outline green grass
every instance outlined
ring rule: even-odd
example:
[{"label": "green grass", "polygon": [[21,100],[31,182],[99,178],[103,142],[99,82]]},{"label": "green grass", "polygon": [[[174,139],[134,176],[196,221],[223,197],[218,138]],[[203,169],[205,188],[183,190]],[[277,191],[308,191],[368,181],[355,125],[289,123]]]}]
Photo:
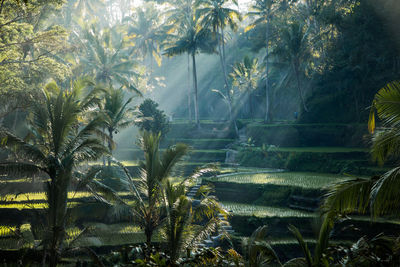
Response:
[{"label": "green grass", "polygon": [[225,182],[247,184],[268,184],[289,186],[293,186],[311,189],[318,189],[323,188],[335,182],[341,181],[350,178],[342,175],[326,174],[315,173],[297,172],[276,172],[274,173],[259,173],[231,174],[221,175],[216,177],[206,178],[212,182]]},{"label": "green grass", "polygon": [[234,202],[222,202],[225,209],[229,211],[231,215],[251,216],[262,217],[262,218],[269,217],[282,217],[280,218],[289,217],[302,217],[309,218],[318,216],[318,214],[310,212],[295,210],[287,208],[282,208],[266,206],[253,205],[249,204],[245,204]]}]

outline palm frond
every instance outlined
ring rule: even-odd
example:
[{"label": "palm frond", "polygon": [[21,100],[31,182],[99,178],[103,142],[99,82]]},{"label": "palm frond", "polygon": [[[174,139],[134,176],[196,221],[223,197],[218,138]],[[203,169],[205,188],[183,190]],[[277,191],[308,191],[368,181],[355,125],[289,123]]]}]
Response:
[{"label": "palm frond", "polygon": [[303,237],[299,231],[295,226],[291,225],[289,225],[289,231],[294,235],[298,242],[302,250],[307,263],[308,267],[312,267],[313,265],[313,261],[310,250],[309,249]]},{"label": "palm frond", "polygon": [[400,206],[400,167],[397,167],[385,173],[380,179],[376,181],[371,190],[371,213],[374,217],[386,214],[394,214],[398,215]]},{"label": "palm frond", "polygon": [[371,190],[378,177],[374,177],[372,178],[356,178],[350,179],[336,183],[329,188],[329,192],[325,196],[325,200],[323,206],[325,210],[344,214],[354,212],[364,213],[368,211],[368,206],[369,206]]}]

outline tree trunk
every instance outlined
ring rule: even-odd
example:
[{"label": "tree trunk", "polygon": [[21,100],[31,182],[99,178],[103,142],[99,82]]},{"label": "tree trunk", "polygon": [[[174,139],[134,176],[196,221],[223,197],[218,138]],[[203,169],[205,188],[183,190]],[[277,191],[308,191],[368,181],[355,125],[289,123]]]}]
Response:
[{"label": "tree trunk", "polygon": [[188,117],[190,123],[192,120],[191,100],[191,91],[192,93],[190,82],[190,54],[188,53],[187,57],[187,61],[188,79],[188,83],[187,87],[188,93],[187,91],[188,97]]},{"label": "tree trunk", "polygon": [[17,129],[17,124],[19,113],[18,109],[15,110],[15,111],[13,123],[12,128],[15,133],[17,131],[16,127]]},{"label": "tree trunk", "polygon": [[[225,55],[224,36],[224,32],[222,27],[221,30],[221,41],[218,45],[220,57],[221,67],[222,67],[225,85],[226,91],[226,95],[228,104],[230,123],[232,123],[233,124],[236,136],[239,137],[239,133],[238,128],[236,122],[232,113],[232,101],[230,93],[229,83],[228,83],[226,67],[225,60]],[[222,49],[222,54],[221,52]]]},{"label": "tree trunk", "polygon": [[64,173],[56,175],[56,170],[54,170],[54,174],[52,175],[51,181],[47,188],[48,192],[48,226],[50,230],[50,241],[48,245],[49,255],[49,266],[56,267],[58,261],[60,256],[60,251],[64,237],[65,231],[65,224],[67,213],[67,208],[68,192],[67,187],[69,179],[68,178],[68,174]]},{"label": "tree trunk", "polygon": [[110,128],[108,129],[109,133],[110,140],[108,140],[108,146],[111,156],[108,156],[108,167],[112,166],[111,165],[112,148],[113,136],[113,130],[114,129]]},{"label": "tree trunk", "polygon": [[[106,162],[104,154],[102,157],[103,165],[104,168],[106,166]],[[106,131],[104,126],[102,130],[103,134],[106,134]],[[103,142],[102,140],[103,146],[105,145],[105,141],[103,137]]]},{"label": "tree trunk", "polygon": [[268,9],[266,21],[267,19],[266,28],[266,61],[265,80],[265,85],[266,89],[265,93],[266,95],[265,108],[265,113],[264,122],[267,123],[271,121],[270,114],[270,107],[269,90],[270,92],[269,85],[269,73],[268,75],[269,69],[269,26],[270,18],[269,11]]},{"label": "tree trunk", "polygon": [[294,64],[293,62],[295,74],[297,83],[297,87],[301,101],[302,104],[305,111],[307,112],[309,111],[305,103],[304,97],[303,94],[300,83],[299,70],[299,64],[300,63],[296,62]]},{"label": "tree trunk", "polygon": [[192,52],[192,56],[193,74],[194,92],[194,96],[195,114],[195,121],[198,129],[200,129],[199,111],[198,100],[198,96],[197,77],[196,63],[195,56],[195,52]]},{"label": "tree trunk", "polygon": [[147,227],[145,228],[146,242],[146,247],[147,245],[146,254],[146,258],[149,259],[151,255],[151,240],[153,232],[152,231],[149,227]]}]

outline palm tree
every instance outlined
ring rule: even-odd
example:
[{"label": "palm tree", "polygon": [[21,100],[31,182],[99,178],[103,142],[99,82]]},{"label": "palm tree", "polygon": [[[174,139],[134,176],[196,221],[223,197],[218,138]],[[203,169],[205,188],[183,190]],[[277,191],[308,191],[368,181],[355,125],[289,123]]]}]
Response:
[{"label": "palm tree", "polygon": [[132,52],[130,48],[126,48],[122,35],[117,28],[105,29],[99,31],[93,26],[90,28],[84,30],[84,39],[82,42],[85,49],[85,54],[77,60],[84,67],[83,72],[86,75],[91,75],[95,77],[96,82],[106,84],[117,88],[123,86],[139,95],[142,93],[136,88],[133,78],[139,77],[135,70],[136,63],[131,57]]},{"label": "palm tree", "polygon": [[211,53],[215,52],[216,38],[209,29],[201,27],[199,19],[193,14],[189,14],[191,15],[183,17],[184,21],[182,24],[179,34],[175,36],[173,40],[170,45],[166,47],[164,54],[171,56],[178,55],[183,53],[187,53],[191,56],[192,60],[193,81],[194,85],[194,93],[195,115],[195,119],[197,127],[200,128],[198,96],[197,70],[196,67],[196,55],[198,52]]},{"label": "palm tree", "polygon": [[265,60],[266,58],[265,80],[266,94],[265,111],[264,122],[270,122],[270,101],[269,97],[270,93],[269,82],[269,56],[270,34],[270,25],[272,16],[275,11],[274,4],[276,4],[276,0],[256,0],[255,4],[250,7],[252,11],[248,12],[247,16],[254,16],[258,18],[253,22],[247,27],[246,26],[245,32],[261,24],[265,24],[266,26],[265,38],[266,42],[266,53]]},{"label": "palm tree", "polygon": [[257,88],[257,84],[259,80],[261,74],[259,69],[258,60],[259,59],[253,58],[252,59],[245,55],[243,62],[235,62],[232,73],[230,75],[233,81],[233,86],[237,88],[246,95],[247,100],[249,108],[250,115],[253,115],[253,109],[252,111],[253,106],[251,102],[251,93]]},{"label": "palm tree", "polygon": [[30,176],[44,174],[46,183],[45,189],[47,204],[47,222],[48,230],[43,241],[45,250],[49,255],[50,266],[56,266],[62,248],[65,235],[65,226],[67,218],[68,189],[72,182],[77,182],[93,192],[100,184],[94,180],[95,172],[83,179],[76,175],[75,170],[82,162],[96,160],[109,151],[95,135],[100,134],[101,119],[97,117],[91,118],[90,122],[85,123],[88,113],[98,104],[99,100],[96,94],[99,90],[95,89],[88,93],[85,89],[93,84],[83,80],[78,80],[73,83],[72,88],[63,91],[53,82],[47,84],[43,91],[42,101],[38,101],[32,109],[32,118],[29,122],[30,131],[27,139],[21,139],[3,128],[0,133],[2,141],[1,146],[10,149],[15,149],[18,157],[11,161],[0,163],[0,172],[9,175],[16,174]]},{"label": "palm tree", "polygon": [[[229,110],[230,117],[230,121],[234,123],[236,134],[238,134],[237,126],[232,114],[232,97],[230,93],[230,87],[228,81],[228,77],[226,67],[225,40],[225,36],[224,29],[228,24],[232,31],[237,29],[237,25],[236,20],[241,20],[241,17],[238,11],[225,6],[229,5],[228,1],[224,0],[199,0],[200,7],[197,11],[201,19],[201,23],[204,28],[211,28],[214,34],[218,35],[218,47],[220,58],[221,68],[222,66],[224,80],[225,84],[226,94]],[[237,1],[232,2],[237,6]]]},{"label": "palm tree", "polygon": [[117,162],[124,170],[128,181],[129,189],[135,202],[133,206],[128,203],[123,202],[121,207],[129,207],[129,212],[144,230],[146,238],[146,244],[148,249],[147,256],[150,256],[151,242],[154,231],[162,225],[160,220],[162,209],[162,186],[170,175],[176,164],[180,160],[188,153],[188,146],[184,144],[177,144],[166,149],[161,156],[159,150],[160,134],[155,134],[144,131],[139,143],[144,153],[144,161],[140,161],[140,180],[138,184],[135,184],[127,168]]},{"label": "palm tree", "polygon": [[[332,186],[326,197],[324,205],[327,210],[340,213],[349,213],[353,212],[364,213],[370,212],[373,217],[389,214],[399,215],[400,199],[400,167],[397,167],[380,176],[376,176],[371,178],[354,178],[336,184]],[[399,127],[400,117],[400,81],[394,81],[379,90],[374,99],[372,104],[369,121],[369,131],[373,133],[371,151],[373,158],[381,164],[389,157],[395,157],[399,155],[400,140],[399,135],[400,131]],[[382,127],[376,130],[375,119],[375,112],[382,121]]]},{"label": "palm tree", "polygon": [[[104,127],[107,129],[109,138],[108,141],[108,148],[111,154],[113,149],[113,134],[118,132],[120,130],[132,125],[135,122],[133,118],[134,113],[134,109],[129,106],[134,97],[130,97],[125,101],[125,94],[122,88],[116,89],[109,87],[105,92],[104,96],[104,100],[100,107],[103,120]],[[111,162],[109,157],[108,164],[110,167]]]},{"label": "palm tree", "polygon": [[278,257],[276,253],[271,246],[267,241],[267,236],[268,232],[267,230],[267,226],[263,226],[259,227],[252,233],[248,240],[243,241],[244,252],[246,253],[248,266],[252,267],[265,266],[274,261],[278,262],[279,266],[281,264]]},{"label": "palm tree", "polygon": [[[164,232],[167,238],[168,248],[170,259],[174,265],[179,256],[186,250],[190,250],[200,243],[206,237],[211,233],[216,230],[221,220],[217,216],[218,212],[226,213],[214,197],[210,195],[211,191],[209,187],[203,185],[199,190],[202,195],[201,199],[196,202],[185,195],[186,191],[184,183],[188,179],[184,179],[180,184],[174,185],[167,180],[164,186],[164,204],[166,211],[166,215],[164,227]],[[197,176],[206,170],[203,170],[193,175]],[[192,227],[197,223],[196,228]],[[201,221],[202,225],[198,225]]]},{"label": "palm tree", "polygon": [[[166,27],[163,29],[167,30],[167,35],[173,32],[177,32],[179,34],[181,28],[184,27],[186,19],[192,15],[193,0],[178,0],[173,3],[174,7],[170,10],[168,10],[165,14],[167,17],[167,22],[165,23]],[[188,75],[187,84],[188,117],[189,121],[192,121],[192,89],[190,75],[191,77],[190,68],[190,53],[187,53],[187,71]],[[168,39],[167,42],[168,44]]]},{"label": "palm tree", "polygon": [[305,72],[301,70],[306,68],[307,62],[311,55],[310,55],[308,46],[307,41],[307,34],[304,30],[304,24],[297,22],[293,22],[286,26],[282,28],[280,36],[280,41],[271,54],[277,58],[279,62],[284,62],[288,64],[286,78],[288,81],[294,74],[294,77],[299,95],[304,111],[309,112],[304,98],[303,91],[301,84],[301,75]]},{"label": "palm tree", "polygon": [[321,225],[318,237],[316,241],[316,245],[313,257],[312,253],[300,232],[295,226],[291,225],[288,227],[290,232],[294,235],[305,257],[291,259],[283,264],[282,264],[278,256],[267,239],[268,233],[267,226],[259,227],[244,244],[247,255],[248,266],[254,267],[259,266],[268,266],[272,263],[276,263],[277,266],[287,267],[294,266],[305,266],[309,267],[322,266],[329,266],[328,257],[326,251],[329,244],[329,236],[333,226],[333,214],[329,213],[323,217],[323,221]]},{"label": "palm tree", "polygon": [[154,58],[158,66],[162,66],[161,65],[160,43],[163,38],[163,32],[161,29],[159,21],[160,21],[159,14],[153,5],[148,5],[143,9],[141,8],[137,9],[135,13],[136,19],[129,18],[133,23],[128,25],[128,33],[132,38],[134,42],[136,47],[144,60],[148,55],[150,59],[150,68],[152,72],[152,63]]}]

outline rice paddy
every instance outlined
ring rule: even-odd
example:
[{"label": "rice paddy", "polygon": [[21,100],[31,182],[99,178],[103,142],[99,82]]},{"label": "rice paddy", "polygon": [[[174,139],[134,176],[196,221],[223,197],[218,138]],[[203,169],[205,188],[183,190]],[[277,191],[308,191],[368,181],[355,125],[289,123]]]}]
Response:
[{"label": "rice paddy", "polygon": [[[83,230],[76,227],[66,229],[67,235],[66,243],[72,246],[72,241],[76,247],[76,245],[85,247],[102,246],[113,246],[118,245],[142,243],[146,241],[144,233],[137,225],[127,223],[111,224],[110,225],[98,223],[89,223],[85,225],[86,230]],[[4,248],[8,249],[31,248],[35,242],[32,235],[29,224],[22,224],[18,230],[16,226],[0,226],[0,249]],[[162,236],[160,231],[156,231],[155,235],[154,235],[152,240],[156,242],[162,240]]]},{"label": "rice paddy", "polygon": [[216,177],[208,178],[207,179],[212,182],[224,182],[246,184],[267,184],[287,186],[292,186],[311,189],[319,189],[325,187],[330,184],[341,181],[350,178],[343,175],[323,174],[314,173],[292,172],[274,172],[272,173],[244,173],[221,175]]},{"label": "rice paddy", "polygon": [[237,215],[244,216],[267,217],[279,217],[283,218],[288,217],[295,217],[310,218],[318,216],[316,213],[309,212],[284,208],[265,206],[253,205],[240,203],[230,202],[221,202],[227,211],[233,216]]}]

